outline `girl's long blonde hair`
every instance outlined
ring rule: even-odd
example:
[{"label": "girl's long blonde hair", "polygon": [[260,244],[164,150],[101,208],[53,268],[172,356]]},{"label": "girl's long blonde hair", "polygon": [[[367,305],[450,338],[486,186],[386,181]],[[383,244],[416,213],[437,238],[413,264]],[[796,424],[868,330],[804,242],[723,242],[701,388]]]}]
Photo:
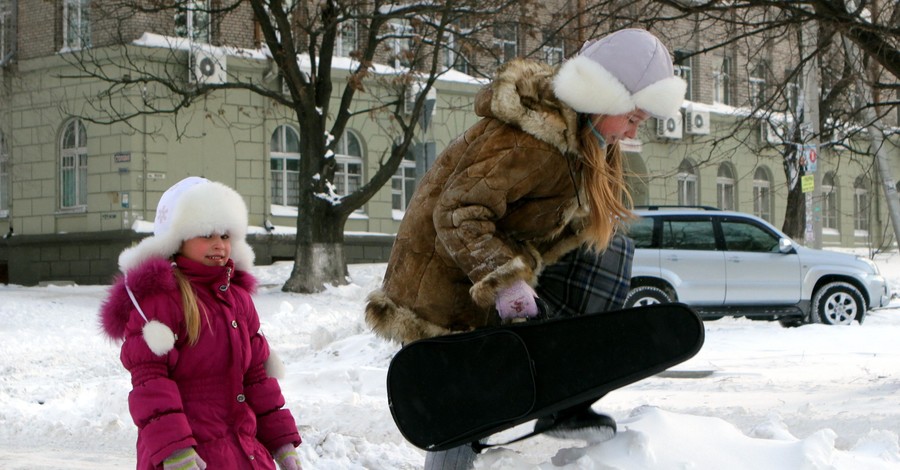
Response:
[{"label": "girl's long blonde hair", "polygon": [[177,266],[173,266],[173,270],[182,299],[182,303],[187,333],[188,344],[192,346],[196,344],[199,338],[201,321],[200,316],[200,312],[202,308],[205,317],[206,312],[198,301],[190,282],[184,275]]},{"label": "girl's long blonde hair", "polygon": [[595,124],[589,115],[581,121],[579,140],[584,160],[583,182],[590,210],[589,223],[585,229],[591,248],[599,251],[605,249],[615,232],[621,228],[624,223],[634,218],[630,209],[634,204],[625,181],[624,159],[618,144],[609,145],[604,149],[600,144],[592,128]]}]

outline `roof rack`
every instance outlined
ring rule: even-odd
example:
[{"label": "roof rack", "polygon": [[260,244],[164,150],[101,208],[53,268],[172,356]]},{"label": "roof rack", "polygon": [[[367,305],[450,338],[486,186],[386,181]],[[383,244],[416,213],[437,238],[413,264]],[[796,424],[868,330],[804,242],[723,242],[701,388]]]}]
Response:
[{"label": "roof rack", "polygon": [[721,209],[712,206],[696,205],[641,205],[639,206],[634,206],[634,209],[641,209],[655,211],[653,210],[668,209],[692,209],[712,211],[720,211]]}]

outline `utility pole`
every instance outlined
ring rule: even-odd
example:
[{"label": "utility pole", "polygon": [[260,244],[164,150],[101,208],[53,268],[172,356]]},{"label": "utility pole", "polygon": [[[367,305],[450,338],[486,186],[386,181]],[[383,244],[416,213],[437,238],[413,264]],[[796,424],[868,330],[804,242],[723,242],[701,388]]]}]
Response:
[{"label": "utility pole", "polygon": [[819,137],[820,133],[819,118],[819,88],[818,65],[814,52],[816,48],[818,30],[818,26],[815,21],[808,21],[802,26],[801,37],[801,59],[805,58],[803,74],[804,80],[801,98],[802,120],[800,127],[801,142],[798,151],[801,161],[806,163],[804,178],[812,178],[813,182],[812,191],[805,192],[806,204],[805,230],[804,230],[806,245],[819,250],[822,246],[822,215],[821,172],[816,169],[820,166]]}]

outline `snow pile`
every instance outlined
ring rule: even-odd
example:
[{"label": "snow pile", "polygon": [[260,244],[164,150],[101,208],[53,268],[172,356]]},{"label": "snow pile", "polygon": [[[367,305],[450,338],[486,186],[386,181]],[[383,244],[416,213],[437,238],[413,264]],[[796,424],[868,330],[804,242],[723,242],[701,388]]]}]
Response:
[{"label": "snow pile", "polygon": [[[699,354],[675,370],[712,372],[702,377],[656,376],[609,394],[594,407],[617,418],[620,433],[613,440],[596,445],[539,437],[506,447],[487,450],[475,461],[478,469],[763,469],[900,469],[900,300],[889,308],[871,312],[865,324],[840,327],[813,325],[785,330],[776,323],[727,318],[706,324],[706,344]],[[133,469],[135,430],[126,406],[131,381],[118,360],[119,347],[99,335],[96,317],[106,286],[0,287],[0,469]],[[365,295],[380,284],[384,264],[350,266],[353,283],[315,295],[286,294],[279,289],[291,270],[289,262],[254,269],[262,287],[255,299],[269,341],[285,362],[284,395],[298,420],[304,443],[299,450],[305,469],[421,469],[425,453],[407,443],[395,428],[386,401],[385,380],[387,366],[398,346],[378,340],[365,327],[362,314]],[[900,288],[900,255],[888,254],[875,259],[895,290]],[[527,423],[504,434],[528,429]]]}]

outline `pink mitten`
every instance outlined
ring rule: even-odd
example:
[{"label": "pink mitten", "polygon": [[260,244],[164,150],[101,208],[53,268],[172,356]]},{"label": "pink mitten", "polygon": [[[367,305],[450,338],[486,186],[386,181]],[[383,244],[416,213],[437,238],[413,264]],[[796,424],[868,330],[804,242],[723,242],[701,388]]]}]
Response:
[{"label": "pink mitten", "polygon": [[293,444],[288,443],[283,445],[275,452],[274,457],[279,466],[283,470],[302,470],[302,469],[299,457]]},{"label": "pink mitten", "polygon": [[536,316],[538,313],[537,305],[535,300],[536,294],[532,287],[522,280],[519,280],[510,286],[501,290],[498,294],[495,300],[495,306],[501,318],[505,320],[516,318],[528,318]]},{"label": "pink mitten", "polygon": [[164,470],[205,470],[207,467],[206,463],[201,459],[197,453],[192,447],[181,449],[172,453],[169,457],[164,460],[163,465]]}]

